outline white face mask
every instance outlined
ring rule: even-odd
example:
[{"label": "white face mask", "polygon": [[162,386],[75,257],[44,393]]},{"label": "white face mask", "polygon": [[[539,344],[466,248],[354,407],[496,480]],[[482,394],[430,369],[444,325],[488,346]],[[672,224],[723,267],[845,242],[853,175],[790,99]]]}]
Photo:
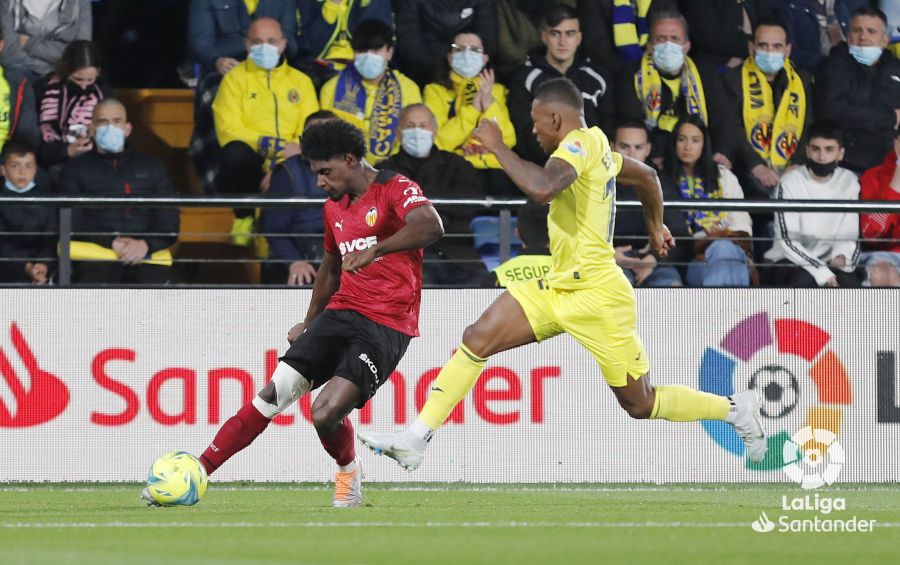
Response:
[{"label": "white face mask", "polygon": [[678,71],[683,67],[684,61],[684,50],[682,45],[672,42],[665,42],[663,43],[654,45],[652,57],[655,64],[662,71],[668,73],[673,73]]},{"label": "white face mask", "polygon": [[427,157],[430,153],[433,146],[433,133],[429,130],[422,128],[409,128],[401,131],[401,145],[404,151],[414,157],[421,158]]},{"label": "white face mask", "polygon": [[13,192],[21,194],[27,192],[31,190],[35,187],[35,182],[32,180],[29,184],[24,187],[20,188],[13,184],[10,180],[6,179],[5,181],[5,185],[7,189]]},{"label": "white face mask", "polygon": [[480,73],[484,66],[484,62],[483,55],[468,49],[454,53],[451,58],[451,69],[466,79],[475,77]]},{"label": "white face mask", "polygon": [[384,71],[386,67],[386,59],[380,55],[373,53],[366,52],[356,54],[354,58],[354,66],[359,73],[364,79],[373,80],[379,77]]},{"label": "white face mask", "polygon": [[876,46],[864,46],[853,45],[849,46],[849,54],[858,62],[866,66],[872,66],[879,60],[883,52],[883,48]]}]

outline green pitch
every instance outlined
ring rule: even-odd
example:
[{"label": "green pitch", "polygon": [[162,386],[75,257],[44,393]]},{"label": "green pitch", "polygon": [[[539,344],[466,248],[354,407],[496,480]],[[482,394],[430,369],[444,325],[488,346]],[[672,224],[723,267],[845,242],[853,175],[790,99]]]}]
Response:
[{"label": "green pitch", "polygon": [[[844,485],[810,494],[810,504],[822,504],[822,497],[843,498],[846,509],[824,513],[813,510],[782,510],[782,495],[791,500],[805,495],[796,485],[574,485],[366,484],[364,508],[338,511],[330,507],[331,489],[322,485],[212,484],[204,499],[196,507],[157,509],[138,504],[139,485],[0,485],[0,564],[140,564],[374,563],[498,563],[567,565],[573,563],[784,563],[792,557],[806,563],[896,563],[900,537],[900,488],[888,485]],[[777,522],[781,514],[793,519],[877,520],[872,533],[779,532]],[[776,530],[761,534],[750,528],[764,511]]]}]

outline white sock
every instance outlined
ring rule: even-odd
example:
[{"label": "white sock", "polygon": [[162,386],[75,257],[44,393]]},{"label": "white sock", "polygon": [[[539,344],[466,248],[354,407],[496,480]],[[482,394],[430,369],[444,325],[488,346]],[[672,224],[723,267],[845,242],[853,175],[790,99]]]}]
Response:
[{"label": "white sock", "polygon": [[406,433],[412,436],[416,439],[420,441],[423,445],[427,445],[427,443],[431,438],[434,432],[432,429],[419,418],[418,418],[407,428]]},{"label": "white sock", "polygon": [[356,470],[357,468],[357,462],[355,458],[353,461],[346,465],[339,465],[339,471],[342,472],[351,472]]}]

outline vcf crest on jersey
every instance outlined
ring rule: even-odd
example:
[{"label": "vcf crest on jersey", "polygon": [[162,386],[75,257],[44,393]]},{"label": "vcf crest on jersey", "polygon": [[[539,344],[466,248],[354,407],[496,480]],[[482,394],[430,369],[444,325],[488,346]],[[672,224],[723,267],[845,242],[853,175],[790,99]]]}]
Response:
[{"label": "vcf crest on jersey", "polygon": [[370,227],[373,227],[377,221],[378,217],[378,211],[376,207],[371,207],[368,211],[365,217],[366,224]]}]

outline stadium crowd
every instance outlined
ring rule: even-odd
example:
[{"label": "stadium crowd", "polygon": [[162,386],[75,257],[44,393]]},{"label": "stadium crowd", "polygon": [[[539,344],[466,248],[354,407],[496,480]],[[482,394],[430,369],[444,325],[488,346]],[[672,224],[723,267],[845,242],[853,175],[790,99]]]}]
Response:
[{"label": "stadium crowd", "polygon": [[[417,180],[429,198],[522,198],[499,164],[471,135],[481,118],[496,120],[505,142],[523,158],[542,165],[547,158],[533,138],[530,112],[534,89],[549,78],[567,77],[582,91],[586,124],[603,128],[615,150],[657,168],[666,200],[751,199],[900,200],[900,3],[890,0],[387,0],[190,0],[186,35],[189,71],[181,73],[195,90],[194,127],[189,153],[204,191],[213,194],[322,197],[299,142],[305,127],[318,120],[341,119],[358,126],[366,135],[369,162]],[[103,60],[117,56],[94,43],[90,0],[0,0],[0,140],[4,196],[164,196],[178,193],[163,162],[130,142],[130,117],[105,75]],[[620,211],[615,230],[616,260],[636,287],[707,286],[900,286],[900,214],[715,212],[668,210],[665,221],[680,242],[676,251],[662,261],[650,253],[640,211]],[[85,284],[164,284],[179,281],[177,269],[178,210],[135,208],[76,209],[73,219],[73,282]],[[439,208],[448,236],[426,250],[425,283],[440,286],[493,286],[541,274],[546,267],[545,216],[528,208],[515,236],[516,268],[497,265],[497,219],[478,209]],[[231,240],[236,248],[255,244],[263,263],[263,284],[310,285],[321,253],[322,217],[317,209],[235,209]],[[56,212],[39,206],[0,206],[0,283],[53,284],[58,250]],[[635,199],[631,187],[618,186],[619,200]]]}]

